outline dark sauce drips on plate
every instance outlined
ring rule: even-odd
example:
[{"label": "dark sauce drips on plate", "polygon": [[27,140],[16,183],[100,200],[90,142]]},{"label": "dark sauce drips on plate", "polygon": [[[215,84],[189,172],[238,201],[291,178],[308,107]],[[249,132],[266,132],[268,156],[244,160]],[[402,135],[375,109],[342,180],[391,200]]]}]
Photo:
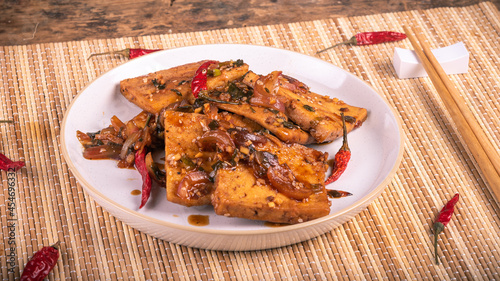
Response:
[{"label": "dark sauce drips on plate", "polygon": [[189,215],[188,218],[188,222],[190,225],[197,226],[204,226],[209,225],[209,216],[207,215]]}]

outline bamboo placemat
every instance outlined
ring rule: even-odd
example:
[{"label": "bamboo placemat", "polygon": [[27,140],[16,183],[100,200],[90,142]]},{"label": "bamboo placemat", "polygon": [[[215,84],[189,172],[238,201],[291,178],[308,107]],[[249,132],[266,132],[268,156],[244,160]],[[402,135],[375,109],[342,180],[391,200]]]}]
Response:
[{"label": "bamboo placemat", "polygon": [[[359,31],[382,30],[402,31],[402,26],[419,24],[434,49],[462,41],[470,53],[470,69],[468,73],[450,76],[497,150],[500,145],[500,14],[493,4],[486,2],[463,8],[447,8],[315,21],[190,33],[114,39],[0,47],[0,119],[14,119],[14,124],[0,124],[0,152],[14,159],[26,161],[26,167],[13,176],[5,172],[0,173],[3,190],[0,194],[0,215],[2,242],[0,249],[0,275],[3,280],[15,279],[33,253],[44,246],[61,240],[61,258],[49,277],[53,280],[183,279],[212,280],[334,279],[359,280],[385,279],[438,280],[463,279],[489,280],[500,279],[499,206],[482,179],[428,78],[398,80],[392,65],[394,47],[412,49],[409,41],[361,47],[342,46],[324,53],[320,57],[358,76],[376,89],[400,115],[406,137],[404,158],[397,173],[382,195],[351,221],[315,239],[282,248],[250,252],[224,252],[195,249],[169,243],[144,234],[125,225],[103,210],[83,191],[62,158],[59,142],[60,125],[65,111],[73,97],[90,82],[104,72],[123,63],[123,59],[104,57],[93,60],[86,60],[91,53],[122,49],[127,47],[170,48],[209,43],[240,43],[271,46],[308,54],[348,38]],[[457,192],[462,195],[451,223],[440,236],[441,266],[434,265],[433,258],[431,226],[437,212]]]}]

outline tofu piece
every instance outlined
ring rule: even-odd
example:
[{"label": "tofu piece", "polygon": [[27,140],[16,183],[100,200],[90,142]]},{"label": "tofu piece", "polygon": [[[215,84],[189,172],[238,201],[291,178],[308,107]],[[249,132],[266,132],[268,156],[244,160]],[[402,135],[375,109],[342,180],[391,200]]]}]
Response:
[{"label": "tofu piece", "polygon": [[[346,127],[348,132],[361,125],[367,118],[367,110],[363,108],[352,106],[338,99],[311,92],[307,86],[301,82],[291,77],[284,75],[279,72],[274,72],[268,75],[279,76],[278,81],[279,85],[278,90],[273,94],[285,101],[286,115],[301,128],[305,131],[309,132],[314,139],[316,143],[321,143],[333,141],[343,135],[343,128],[340,113],[343,112],[346,117]],[[243,78],[243,83],[251,87],[255,87],[261,77],[251,71]],[[274,85],[265,85],[266,88],[273,89]],[[273,79],[269,79],[268,82],[273,82]]]},{"label": "tofu piece", "polygon": [[180,182],[190,171],[182,161],[183,156],[190,159],[199,160],[205,170],[210,172],[212,163],[210,157],[211,153],[200,153],[197,145],[195,141],[200,136],[208,129],[208,124],[210,121],[205,115],[192,113],[185,113],[169,111],[165,111],[164,115],[165,139],[165,163],[167,200],[179,204],[186,206],[197,206],[210,204],[211,200],[210,193],[197,199],[186,200],[178,196],[177,191]]},{"label": "tofu piece", "polygon": [[[185,100],[192,104],[195,100],[191,90],[191,82],[197,70],[206,60],[179,66],[164,70],[133,78],[125,79],[120,82],[120,91],[124,97],[145,111],[155,114],[159,113],[162,109],[175,102]],[[221,67],[221,74],[215,77],[207,76],[207,90],[216,90],[225,87],[229,82],[240,78],[248,72],[248,65],[243,63],[242,65],[233,65]]]},{"label": "tofu piece", "polygon": [[208,116],[211,120],[217,121],[220,127],[226,130],[237,127],[241,128],[245,128],[251,132],[255,132],[259,131],[264,128],[254,121],[245,117],[241,115],[233,114],[232,112],[224,111],[220,111],[216,104],[217,103],[209,103],[211,102],[203,104],[203,113]]},{"label": "tofu piece", "polygon": [[221,67],[221,74],[215,77],[211,76],[207,76],[207,90],[211,91],[214,90],[220,90],[226,87],[228,83],[241,78],[249,71],[249,66],[244,63],[240,65],[234,65],[227,67]]},{"label": "tofu piece", "polygon": [[311,220],[328,215],[330,211],[330,205],[324,184],[325,174],[328,167],[326,163],[327,155],[307,147],[297,144],[290,145],[284,144],[280,146],[269,143],[256,149],[273,153],[278,157],[280,163],[286,163],[290,168],[297,179],[302,182],[307,182],[309,187],[315,190],[308,198],[301,200],[292,199],[280,193],[263,179],[257,179],[250,167],[242,164],[233,169],[223,169],[219,170],[215,179],[215,189],[212,195],[212,203],[216,214],[231,217],[235,217],[279,223],[294,224]]},{"label": "tofu piece", "polygon": [[330,207],[326,192],[321,192],[313,194],[306,200],[299,201],[289,198],[278,192],[269,185],[256,180],[251,169],[248,167],[240,165],[234,170],[227,169],[219,170],[216,177],[215,184],[215,190],[212,196],[212,203],[216,214],[231,217],[236,217],[254,220],[260,220],[277,223],[282,223],[293,224],[311,220],[328,215],[330,210]]},{"label": "tofu piece", "polygon": [[264,128],[254,121],[243,116],[230,113],[231,112],[220,112],[221,119],[228,121],[233,127],[236,127],[245,128],[251,132],[255,132],[259,131],[263,129]]},{"label": "tofu piece", "polygon": [[288,117],[280,112],[275,113],[267,108],[256,106],[252,106],[245,103],[239,105],[219,103],[215,105],[220,108],[245,117],[254,121],[274,134],[281,140],[288,143],[293,143],[308,144],[313,142],[313,138],[306,132],[294,124],[288,121]]},{"label": "tofu piece", "polygon": [[155,114],[159,113],[162,109],[175,102],[186,99],[192,103],[194,98],[191,92],[190,82],[196,71],[205,61],[191,63],[133,78],[122,80],[120,83],[120,93],[131,102],[135,104],[142,109],[148,112]]}]

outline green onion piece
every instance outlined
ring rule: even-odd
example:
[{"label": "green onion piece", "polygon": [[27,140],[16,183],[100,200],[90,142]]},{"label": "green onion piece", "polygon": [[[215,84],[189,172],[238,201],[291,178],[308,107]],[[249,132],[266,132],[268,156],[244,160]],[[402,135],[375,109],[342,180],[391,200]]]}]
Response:
[{"label": "green onion piece", "polygon": [[216,77],[221,75],[221,71],[218,69],[213,69],[213,76]]}]

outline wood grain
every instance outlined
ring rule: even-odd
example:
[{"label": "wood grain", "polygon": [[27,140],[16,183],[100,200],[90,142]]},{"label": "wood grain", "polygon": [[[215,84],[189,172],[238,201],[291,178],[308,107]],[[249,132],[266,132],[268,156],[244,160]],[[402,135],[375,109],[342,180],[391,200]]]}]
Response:
[{"label": "wood grain", "polygon": [[[441,7],[456,7],[472,5],[483,1],[475,0],[426,0],[422,1],[396,0],[369,0],[335,1],[319,0],[315,1],[267,0],[226,0],[212,1],[190,0],[148,0],[139,1],[131,0],[62,0],[52,1],[6,0],[0,2],[0,45],[19,45],[39,43],[124,37],[188,32],[262,25],[267,25],[332,18],[364,15]],[[500,9],[500,0],[493,0],[496,6]]]}]

